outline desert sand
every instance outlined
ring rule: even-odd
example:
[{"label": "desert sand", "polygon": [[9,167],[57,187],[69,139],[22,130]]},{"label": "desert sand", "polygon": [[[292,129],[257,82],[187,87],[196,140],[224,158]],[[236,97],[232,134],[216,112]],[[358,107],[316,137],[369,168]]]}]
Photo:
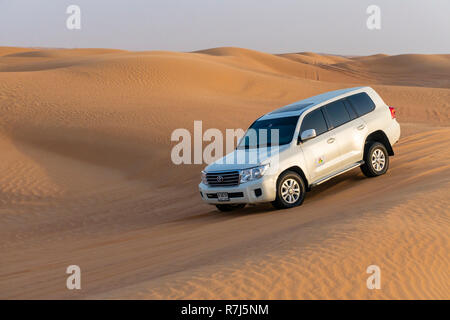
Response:
[{"label": "desert sand", "polygon": [[[346,57],[306,52],[276,55],[238,48],[219,48],[187,53],[156,51],[142,52],[102,49],[45,49],[0,47],[0,299],[32,298],[91,299],[115,298],[170,299],[450,299],[450,55],[378,55],[363,57]],[[363,85],[373,86],[388,104],[396,108],[403,132],[387,175],[372,179],[364,178],[357,168],[312,190],[301,207],[277,212],[269,205],[249,206],[242,210],[225,214],[201,202],[197,187],[201,165],[172,165],[169,152],[175,143],[170,141],[170,133],[177,128],[193,129],[193,120],[203,120],[203,128],[246,128],[254,119],[275,108],[325,91]],[[66,267],[73,264],[80,266],[82,290],[66,289]],[[366,268],[373,263],[381,268],[381,290],[368,290]]]}]

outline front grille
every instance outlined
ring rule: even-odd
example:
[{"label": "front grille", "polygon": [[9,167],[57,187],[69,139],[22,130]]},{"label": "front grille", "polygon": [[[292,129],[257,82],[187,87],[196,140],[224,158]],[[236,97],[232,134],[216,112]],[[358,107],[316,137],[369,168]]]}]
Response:
[{"label": "front grille", "polygon": [[226,171],[228,172],[224,172],[208,173],[206,174],[206,178],[209,186],[216,187],[231,186],[235,186],[239,185],[239,180],[240,178],[239,171]]},{"label": "front grille", "polygon": [[[236,192],[232,193],[228,193],[228,197],[231,198],[240,198],[244,197],[244,196],[243,192]],[[208,193],[207,196],[208,198],[213,199],[217,199],[218,197],[217,193]]]}]

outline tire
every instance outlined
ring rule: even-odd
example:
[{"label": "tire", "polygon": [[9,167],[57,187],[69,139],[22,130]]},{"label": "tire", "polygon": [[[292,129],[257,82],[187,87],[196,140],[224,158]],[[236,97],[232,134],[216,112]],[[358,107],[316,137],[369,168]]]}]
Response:
[{"label": "tire", "polygon": [[374,177],[382,175],[386,173],[389,167],[389,156],[386,147],[382,143],[378,142],[372,142],[366,146],[365,150],[364,159],[364,164],[360,168],[364,175],[368,177]]},{"label": "tire", "polygon": [[215,206],[217,207],[217,209],[222,212],[229,212],[234,210],[241,209],[245,207],[245,204],[219,204]]},{"label": "tire", "polygon": [[[282,173],[277,180],[277,192],[275,201],[271,202],[273,206],[278,209],[285,209],[295,207],[300,205],[303,203],[306,193],[306,188],[304,179],[297,173],[293,171],[287,171]],[[298,190],[298,193],[295,191]]]}]

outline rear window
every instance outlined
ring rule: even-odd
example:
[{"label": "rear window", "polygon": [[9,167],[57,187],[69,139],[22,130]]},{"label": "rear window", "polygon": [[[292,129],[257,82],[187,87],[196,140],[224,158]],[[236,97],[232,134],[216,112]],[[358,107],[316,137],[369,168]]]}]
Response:
[{"label": "rear window", "polygon": [[301,132],[302,132],[309,129],[315,129],[316,133],[316,135],[320,135],[328,130],[326,122],[322,112],[320,109],[316,109],[306,115],[302,122],[301,128]]},{"label": "rear window", "polygon": [[371,98],[365,93],[361,93],[347,97],[348,101],[352,104],[356,111],[359,117],[360,116],[364,115],[374,110],[375,109],[375,105]]},{"label": "rear window", "polygon": [[338,100],[340,101],[336,101],[329,104],[324,107],[327,113],[332,125],[334,128],[339,126],[351,120],[350,116],[342,100]]}]

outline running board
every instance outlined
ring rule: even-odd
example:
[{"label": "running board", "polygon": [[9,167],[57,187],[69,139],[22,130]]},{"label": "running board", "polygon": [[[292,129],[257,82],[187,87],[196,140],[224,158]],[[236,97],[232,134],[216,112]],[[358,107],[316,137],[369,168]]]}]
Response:
[{"label": "running board", "polygon": [[310,187],[314,187],[323,183],[337,176],[355,168],[360,166],[365,163],[363,162],[365,161],[361,160],[337,172],[333,173],[318,180],[314,182],[310,185]]}]

